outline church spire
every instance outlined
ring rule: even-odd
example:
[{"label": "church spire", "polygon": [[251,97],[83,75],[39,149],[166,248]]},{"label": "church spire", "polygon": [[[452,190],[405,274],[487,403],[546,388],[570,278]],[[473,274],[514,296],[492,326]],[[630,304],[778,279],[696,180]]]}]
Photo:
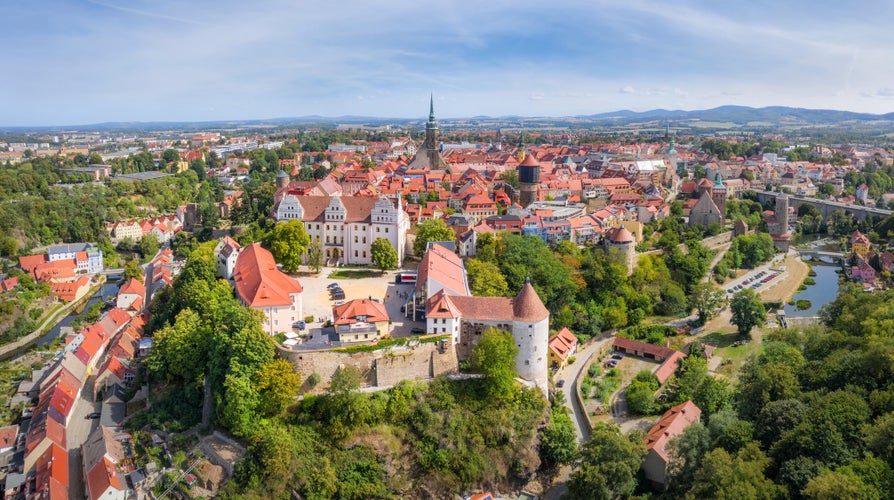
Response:
[{"label": "church spire", "polygon": [[434,121],[435,119],[433,104],[433,94],[430,94],[430,108],[429,121]]}]

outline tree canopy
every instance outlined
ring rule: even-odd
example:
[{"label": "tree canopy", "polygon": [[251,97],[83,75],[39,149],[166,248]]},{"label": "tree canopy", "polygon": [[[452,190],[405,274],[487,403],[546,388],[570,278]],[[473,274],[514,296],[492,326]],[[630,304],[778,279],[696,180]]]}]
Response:
[{"label": "tree canopy", "polygon": [[374,264],[382,271],[393,269],[396,269],[398,264],[398,254],[388,239],[379,237],[373,241],[371,247],[371,257]]},{"label": "tree canopy", "polygon": [[304,227],[303,222],[297,219],[291,219],[276,224],[268,238],[267,243],[275,260],[282,265],[284,271],[289,272],[296,272],[299,268],[303,261],[306,248],[311,241]]},{"label": "tree canopy", "polygon": [[453,229],[449,228],[443,220],[439,218],[434,218],[425,221],[417,225],[417,229],[416,238],[413,244],[413,249],[414,253],[417,257],[421,257],[425,252],[429,242],[446,241],[455,241],[455,234]]}]

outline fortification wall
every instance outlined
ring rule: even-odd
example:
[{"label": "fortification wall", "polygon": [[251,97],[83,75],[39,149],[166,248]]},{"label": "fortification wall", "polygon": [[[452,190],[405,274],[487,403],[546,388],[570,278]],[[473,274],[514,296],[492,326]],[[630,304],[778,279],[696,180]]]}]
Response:
[{"label": "fortification wall", "polygon": [[393,385],[403,380],[426,380],[440,375],[458,372],[458,362],[456,352],[452,343],[448,341],[420,343],[410,346],[395,346],[371,352],[348,353],[331,350],[311,351],[295,351],[279,348],[279,355],[293,364],[303,381],[316,372],[322,380],[313,390],[324,390],[329,384],[332,376],[340,366],[352,366],[360,370],[363,375],[363,384],[369,386],[386,386]]}]

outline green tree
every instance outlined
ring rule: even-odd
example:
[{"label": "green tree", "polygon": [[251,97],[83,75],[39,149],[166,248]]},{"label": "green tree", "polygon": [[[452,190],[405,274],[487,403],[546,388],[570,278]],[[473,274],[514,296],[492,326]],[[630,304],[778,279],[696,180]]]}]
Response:
[{"label": "green tree", "polygon": [[518,172],[514,170],[507,170],[502,173],[501,178],[502,181],[516,189],[520,189],[520,183],[519,179]]},{"label": "green tree", "polygon": [[496,262],[496,241],[492,233],[483,233],[478,236],[476,243],[476,258],[485,262]]},{"label": "green tree", "polygon": [[753,499],[774,499],[783,497],[784,492],[782,487],[774,483],[763,474],[770,461],[758,447],[756,443],[750,443],[733,457],[723,448],[714,449],[706,454],[701,462],[701,466],[694,476],[693,483],[688,496],[707,499],[748,498]]},{"label": "green tree", "polygon": [[307,248],[306,253],[307,264],[315,273],[319,273],[323,266],[324,255],[322,246],[320,242],[316,240],[310,242]]},{"label": "green tree", "polygon": [[144,260],[151,260],[159,250],[160,244],[156,236],[150,233],[143,236],[139,242],[139,248]]},{"label": "green tree", "polygon": [[721,289],[708,282],[706,283],[698,283],[692,287],[691,301],[693,306],[696,308],[700,325],[703,324],[709,319],[716,314],[718,310],[723,308],[727,303],[726,293]]},{"label": "green tree", "polygon": [[374,264],[382,271],[393,269],[396,269],[398,262],[398,254],[388,239],[379,237],[372,242],[371,249],[371,257]]},{"label": "green tree", "polygon": [[174,149],[168,148],[163,151],[162,155],[162,159],[165,164],[169,164],[173,162],[178,162],[180,159],[179,153]]},{"label": "green tree", "polygon": [[659,387],[659,383],[657,378],[651,371],[645,370],[638,373],[626,390],[626,399],[629,411],[635,415],[650,415],[654,413],[656,409],[655,393]]},{"label": "green tree", "polygon": [[737,326],[739,335],[746,335],[750,333],[753,327],[763,325],[766,321],[766,310],[759,297],[753,289],[747,288],[735,293],[730,304],[731,314],[731,323]]},{"label": "green tree", "polygon": [[572,473],[568,483],[568,494],[571,499],[608,499],[623,498],[632,495],[637,485],[637,476],[645,450],[641,434],[633,433],[629,436],[624,436],[617,424],[596,423],[588,441],[582,448],[577,469]]},{"label": "green tree", "polygon": [[518,351],[511,333],[493,328],[488,328],[482,335],[481,339],[473,349],[472,356],[472,363],[484,376],[485,389],[490,396],[499,399],[503,399],[511,393],[514,387],[514,379],[517,374],[515,367]]},{"label": "green tree", "polygon": [[294,366],[285,359],[276,359],[264,365],[256,372],[253,383],[260,396],[259,412],[269,416],[279,415],[290,403],[294,402],[301,384],[300,374],[294,373]]},{"label": "green tree", "polygon": [[873,424],[866,427],[864,431],[864,439],[868,448],[877,456],[894,464],[894,412],[889,412],[877,418]]},{"label": "green tree", "polygon": [[540,433],[540,453],[541,459],[545,465],[550,466],[570,463],[577,454],[577,440],[573,424],[562,406],[552,409],[550,422]]},{"label": "green tree", "polygon": [[466,265],[470,288],[474,296],[508,296],[509,292],[508,285],[505,278],[496,264],[476,259],[468,259]]},{"label": "green tree", "polygon": [[417,225],[417,231],[416,238],[413,244],[414,255],[421,257],[425,252],[429,242],[447,241],[451,242],[455,240],[455,234],[453,229],[448,227],[444,221],[445,220],[439,219],[430,219]]},{"label": "green tree", "polygon": [[10,236],[4,236],[0,241],[0,255],[7,257],[12,257],[16,256],[18,249],[18,242],[14,237]]},{"label": "green tree", "polygon": [[276,224],[268,238],[268,244],[273,255],[276,261],[282,265],[285,272],[296,272],[299,268],[302,262],[305,251],[310,241],[310,239],[304,227],[303,222],[297,219],[290,219],[290,220]]},{"label": "green tree", "polygon": [[200,315],[192,309],[186,309],[178,314],[173,324],[158,331],[153,335],[153,348],[146,362],[146,366],[153,372],[163,374],[170,380],[200,385],[208,358],[208,348],[210,337],[208,330],[202,323]]},{"label": "green tree", "polygon": [[125,265],[123,274],[124,278],[128,280],[134,278],[141,282],[143,281],[144,277],[144,272],[136,260],[132,259],[127,261]]}]

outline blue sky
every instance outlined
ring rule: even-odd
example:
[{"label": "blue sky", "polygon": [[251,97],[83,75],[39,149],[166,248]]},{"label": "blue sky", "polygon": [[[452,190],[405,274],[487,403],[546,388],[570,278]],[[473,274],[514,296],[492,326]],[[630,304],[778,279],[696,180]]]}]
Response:
[{"label": "blue sky", "polygon": [[886,113],[894,110],[894,31],[886,23],[894,13],[894,3],[886,1],[670,0],[490,1],[251,0],[8,0],[0,17],[3,74],[0,78],[0,126],[87,124],[106,121],[169,121],[247,119],[312,115],[367,115],[389,117],[423,117],[426,113],[429,93],[434,93],[438,117],[486,115],[560,116],[596,113],[621,109],[701,109],[727,104],[758,106],[780,105]]}]

